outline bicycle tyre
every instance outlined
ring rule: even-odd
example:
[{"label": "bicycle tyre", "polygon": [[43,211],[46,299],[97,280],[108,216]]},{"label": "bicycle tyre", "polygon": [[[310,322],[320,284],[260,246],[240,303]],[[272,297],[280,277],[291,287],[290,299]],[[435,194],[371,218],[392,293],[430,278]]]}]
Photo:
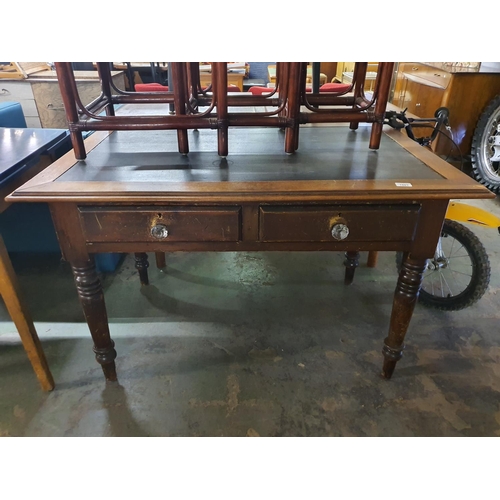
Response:
[{"label": "bicycle tyre", "polygon": [[500,132],[497,129],[500,122],[500,95],[497,95],[486,107],[481,114],[476,126],[472,139],[471,152],[472,171],[474,178],[494,193],[500,193],[500,162],[491,162],[492,149],[491,144],[492,138]]},{"label": "bicycle tyre", "polygon": [[[441,296],[435,295],[421,288],[419,295],[419,303],[430,308],[446,311],[457,311],[471,306],[480,300],[488,288],[490,279],[490,264],[488,255],[483,245],[476,235],[466,227],[456,221],[445,219],[442,230],[441,237],[445,237],[450,236],[456,239],[466,250],[472,264],[472,274],[470,282],[459,294],[451,296]],[[402,252],[398,252],[396,258],[398,269],[401,270],[402,260],[403,256]]]}]

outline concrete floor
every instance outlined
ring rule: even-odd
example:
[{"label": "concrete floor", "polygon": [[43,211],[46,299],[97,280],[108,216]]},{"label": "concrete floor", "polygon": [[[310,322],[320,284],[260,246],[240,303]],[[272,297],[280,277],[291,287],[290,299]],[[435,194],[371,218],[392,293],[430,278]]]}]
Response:
[{"label": "concrete floor", "polygon": [[[157,271],[151,254],[150,285],[141,289],[131,256],[127,256],[116,273],[102,277],[112,335],[116,343],[119,383],[106,383],[92,353],[92,342],[79,305],[69,266],[56,255],[13,255],[13,261],[56,382],[53,393],[42,393],[6,310],[0,306],[0,436],[500,436],[500,343],[498,301],[500,282],[499,233],[493,229],[473,228],[490,255],[492,271],[490,288],[479,303],[459,312],[439,312],[417,305],[408,333],[405,354],[390,382],[380,378],[382,344],[387,331],[397,273],[394,253],[381,253],[377,269],[366,268],[366,252],[352,286],[343,286],[342,253],[178,253],[167,256],[167,272]],[[470,202],[500,214],[500,200]]]}]

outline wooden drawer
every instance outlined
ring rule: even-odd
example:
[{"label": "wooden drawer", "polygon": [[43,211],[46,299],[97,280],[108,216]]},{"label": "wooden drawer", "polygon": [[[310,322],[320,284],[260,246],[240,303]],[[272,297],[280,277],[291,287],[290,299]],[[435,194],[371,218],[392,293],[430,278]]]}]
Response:
[{"label": "wooden drawer", "polygon": [[80,214],[85,236],[87,242],[155,242],[159,241],[172,242],[232,242],[240,240],[240,207],[139,207],[135,208],[123,207],[110,208],[88,207],[80,207]]},{"label": "wooden drawer", "polygon": [[[412,241],[420,209],[420,205],[392,206],[353,206],[260,206],[260,216],[259,233],[260,241],[275,242],[337,241],[341,239],[345,241]],[[347,227],[347,235],[345,229],[338,239],[332,235],[332,227],[342,225]]]}]

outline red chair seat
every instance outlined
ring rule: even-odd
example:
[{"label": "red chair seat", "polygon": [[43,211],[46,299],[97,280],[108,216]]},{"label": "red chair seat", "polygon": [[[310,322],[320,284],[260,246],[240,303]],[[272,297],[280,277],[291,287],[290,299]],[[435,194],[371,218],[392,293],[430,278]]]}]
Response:
[{"label": "red chair seat", "polygon": [[[138,92],[165,92],[169,91],[169,87],[162,85],[158,83],[143,83],[141,84],[135,84],[134,89]],[[226,88],[228,92],[241,92],[240,88],[234,85],[230,85]],[[202,88],[205,90],[207,87]]]},{"label": "red chair seat", "polygon": [[252,86],[254,87],[250,87],[248,91],[254,95],[270,94],[270,93],[274,92],[275,88],[264,87],[258,86]]},{"label": "red chair seat", "polygon": [[140,84],[135,84],[134,88],[136,92],[168,92],[169,90],[168,86],[165,86],[158,83],[142,83]]},{"label": "red chair seat", "polygon": [[321,92],[343,92],[348,91],[351,85],[350,84],[338,83],[327,83],[323,85],[322,85],[319,90]]}]

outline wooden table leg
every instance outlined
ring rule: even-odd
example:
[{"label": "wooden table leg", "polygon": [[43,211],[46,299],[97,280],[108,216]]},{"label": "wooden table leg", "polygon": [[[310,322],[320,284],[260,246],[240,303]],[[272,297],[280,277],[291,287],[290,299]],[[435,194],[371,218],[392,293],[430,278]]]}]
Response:
[{"label": "wooden table leg", "polygon": [[383,377],[390,379],[394,371],[397,361],[403,356],[404,342],[404,338],[416,304],[426,263],[426,259],[417,259],[408,257],[403,263],[399,276],[395,292],[388,337],[385,339],[383,350],[384,360],[382,372]]},{"label": "wooden table leg", "polygon": [[147,253],[134,253],[135,261],[135,266],[139,273],[141,285],[149,285],[148,272],[147,270],[149,266],[148,257]]},{"label": "wooden table leg", "polygon": [[166,260],[165,253],[163,252],[156,252],[155,254],[156,264],[158,269],[164,269],[166,266]]},{"label": "wooden table leg", "polygon": [[84,263],[76,262],[71,262],[71,264],[78,294],[90,332],[94,342],[94,351],[97,361],[101,366],[107,380],[112,381],[117,381],[115,364],[116,352],[114,348],[114,343],[110,336],[107,315],[102,287],[96,271],[93,259],[90,259]]},{"label": "wooden table leg", "polygon": [[368,256],[367,263],[367,267],[371,268],[375,268],[377,266],[378,256],[378,251],[369,251]]},{"label": "wooden table leg", "polygon": [[348,285],[352,284],[354,276],[355,270],[359,265],[359,255],[360,255],[358,251],[348,251],[344,253],[346,258],[344,262],[345,272],[344,285]]},{"label": "wooden table leg", "polygon": [[97,361],[102,367],[106,380],[117,381],[115,362],[116,354],[113,341],[110,336],[107,314],[102,287],[95,268],[94,259],[88,254],[85,238],[82,231],[78,206],[74,204],[64,203],[56,203],[49,205],[63,256],[71,265],[79,298],[94,344],[94,351]]},{"label": "wooden table leg", "polygon": [[18,331],[25,350],[43,390],[48,391],[54,389],[54,381],[46,360],[42,347],[35,328],[26,306],[21,296],[17,279],[2,238],[0,236],[0,292],[10,316]]}]

